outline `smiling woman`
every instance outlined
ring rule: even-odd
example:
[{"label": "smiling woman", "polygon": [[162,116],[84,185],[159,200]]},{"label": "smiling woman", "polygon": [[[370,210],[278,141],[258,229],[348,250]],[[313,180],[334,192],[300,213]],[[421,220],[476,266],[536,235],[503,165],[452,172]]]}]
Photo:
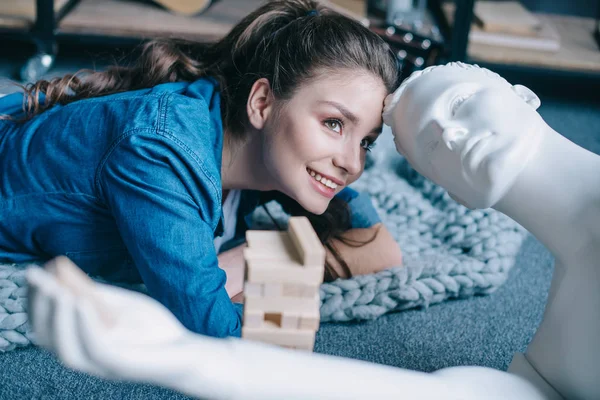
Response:
[{"label": "smiling woman", "polygon": [[[215,336],[240,335],[242,307],[229,299],[236,291],[230,267],[234,257],[219,259],[219,252],[234,251],[248,226],[248,216],[260,205],[274,199],[294,215],[307,215],[327,250],[327,279],[400,265],[401,251],[382,225],[368,198],[346,187],[362,174],[366,155],[381,130],[384,98],[395,88],[397,77],[395,56],[379,37],[358,23],[309,0],[270,1],[242,20],[224,39],[209,46],[186,42],[154,41],[146,44],[136,65],[40,81],[0,101],[0,113],[7,113],[0,125],[0,260],[22,262],[68,254],[85,272],[110,279],[143,280],[152,296],[164,304],[192,331]],[[364,254],[377,254],[372,263]]]}]

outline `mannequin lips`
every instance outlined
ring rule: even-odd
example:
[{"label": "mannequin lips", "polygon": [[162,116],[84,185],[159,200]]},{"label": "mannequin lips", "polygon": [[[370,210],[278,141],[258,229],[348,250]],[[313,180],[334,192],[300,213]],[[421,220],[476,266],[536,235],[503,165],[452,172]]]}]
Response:
[{"label": "mannequin lips", "polygon": [[478,164],[485,156],[481,154],[483,150],[489,142],[488,138],[492,136],[491,132],[486,132],[486,133],[467,140],[461,152],[461,160],[464,166],[468,168],[475,168]]}]

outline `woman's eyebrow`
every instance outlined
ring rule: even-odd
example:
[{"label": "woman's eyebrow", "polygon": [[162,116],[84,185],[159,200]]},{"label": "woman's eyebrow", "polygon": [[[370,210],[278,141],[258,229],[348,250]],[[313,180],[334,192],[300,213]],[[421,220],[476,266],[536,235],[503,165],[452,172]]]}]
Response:
[{"label": "woman's eyebrow", "polygon": [[[333,101],[318,101],[322,104],[327,104],[332,106],[338,109],[344,116],[347,119],[355,125],[358,123],[359,118],[353,113],[349,110],[343,105],[337,102]],[[379,125],[373,129],[370,133],[380,135],[383,129],[383,125]]]},{"label": "woman's eyebrow", "polygon": [[357,116],[340,103],[333,101],[319,101],[319,103],[323,104],[327,104],[337,108],[344,117],[354,124],[356,125],[359,119]]}]

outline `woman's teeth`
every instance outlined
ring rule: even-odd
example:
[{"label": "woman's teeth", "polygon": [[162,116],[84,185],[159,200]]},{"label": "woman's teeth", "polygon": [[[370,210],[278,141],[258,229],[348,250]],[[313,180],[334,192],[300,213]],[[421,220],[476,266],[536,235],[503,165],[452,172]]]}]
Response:
[{"label": "woman's teeth", "polygon": [[313,171],[309,169],[308,171],[310,174],[314,179],[322,184],[327,187],[335,190],[336,189],[338,185],[330,180]]}]

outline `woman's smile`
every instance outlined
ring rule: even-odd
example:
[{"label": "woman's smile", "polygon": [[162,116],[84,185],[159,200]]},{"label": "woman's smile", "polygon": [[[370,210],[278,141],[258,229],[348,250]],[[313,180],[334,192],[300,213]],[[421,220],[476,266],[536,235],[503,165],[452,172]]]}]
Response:
[{"label": "woman's smile", "polygon": [[342,181],[339,181],[334,178],[326,177],[325,175],[311,169],[307,167],[307,171],[310,176],[310,180],[312,185],[319,193],[328,198],[332,198],[335,194],[338,187],[338,185],[343,185]]}]

